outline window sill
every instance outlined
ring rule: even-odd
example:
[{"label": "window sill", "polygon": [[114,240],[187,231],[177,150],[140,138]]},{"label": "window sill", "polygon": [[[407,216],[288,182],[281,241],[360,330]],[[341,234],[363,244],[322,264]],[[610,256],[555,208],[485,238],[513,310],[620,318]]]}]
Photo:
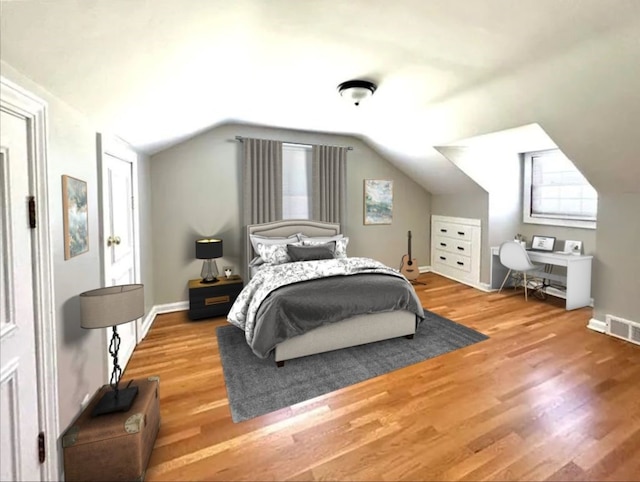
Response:
[{"label": "window sill", "polygon": [[574,220],[551,218],[534,217],[528,216],[524,216],[523,223],[528,224],[535,224],[556,226],[572,228],[591,229],[596,229],[597,225],[597,221],[588,221]]}]

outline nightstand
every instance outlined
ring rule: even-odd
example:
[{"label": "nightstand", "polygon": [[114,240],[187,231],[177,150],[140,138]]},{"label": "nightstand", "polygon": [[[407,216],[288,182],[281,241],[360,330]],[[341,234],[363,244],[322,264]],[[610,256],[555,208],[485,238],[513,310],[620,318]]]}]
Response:
[{"label": "nightstand", "polygon": [[238,275],[234,275],[229,278],[223,277],[218,277],[217,283],[202,283],[201,279],[189,280],[189,318],[193,320],[213,317],[227,315],[235,300],[243,288],[243,279]]}]

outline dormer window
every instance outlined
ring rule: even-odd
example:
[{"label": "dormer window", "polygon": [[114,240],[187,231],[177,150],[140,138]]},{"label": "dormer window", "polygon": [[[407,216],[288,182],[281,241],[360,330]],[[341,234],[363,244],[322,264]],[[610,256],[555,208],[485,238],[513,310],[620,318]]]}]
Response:
[{"label": "dormer window", "polygon": [[569,159],[558,149],[524,153],[523,222],[528,223],[587,228],[595,229],[597,214],[597,192]]}]

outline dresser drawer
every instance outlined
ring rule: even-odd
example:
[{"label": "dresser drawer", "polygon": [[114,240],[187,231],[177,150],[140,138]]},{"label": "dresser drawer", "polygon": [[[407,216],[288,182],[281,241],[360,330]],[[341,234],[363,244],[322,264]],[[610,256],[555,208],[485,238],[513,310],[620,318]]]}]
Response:
[{"label": "dresser drawer", "polygon": [[471,241],[472,237],[472,227],[467,225],[460,224],[443,221],[434,221],[435,232],[432,234],[442,237],[446,237],[461,240]]},{"label": "dresser drawer", "polygon": [[442,236],[436,235],[434,241],[434,247],[439,250],[466,256],[472,256],[472,245],[470,241],[467,241],[458,239],[454,239]]},{"label": "dresser drawer", "polygon": [[448,252],[442,250],[436,249],[435,254],[435,261],[440,264],[466,272],[471,272],[472,267],[471,258],[467,256],[464,256]]},{"label": "dresser drawer", "polygon": [[453,217],[438,215],[431,215],[431,262],[432,270],[436,273],[473,286],[478,286],[480,282],[481,234],[481,219]]},{"label": "dresser drawer", "polygon": [[226,315],[242,290],[244,285],[241,280],[234,282],[229,282],[220,278],[221,282],[212,284],[205,284],[191,281],[189,291],[189,318],[193,320]]}]

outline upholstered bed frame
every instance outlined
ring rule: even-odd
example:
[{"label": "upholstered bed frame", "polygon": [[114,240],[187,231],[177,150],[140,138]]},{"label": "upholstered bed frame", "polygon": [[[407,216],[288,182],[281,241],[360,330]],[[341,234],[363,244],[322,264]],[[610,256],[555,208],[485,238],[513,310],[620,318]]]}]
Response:
[{"label": "upholstered bed frame", "polygon": [[[412,337],[416,330],[417,322],[415,314],[407,311],[397,311],[356,316],[342,321],[322,326],[302,335],[287,340],[277,345],[275,349],[275,360],[281,367],[286,360],[347,347],[360,345],[381,340],[403,336]],[[247,226],[246,247],[245,253],[247,262],[251,260],[256,256],[250,240],[250,234],[271,237],[286,237],[299,232],[311,237],[318,236],[332,236],[340,233],[340,224],[314,221],[310,220],[284,220],[267,223]],[[251,273],[249,268],[249,277]]]}]

